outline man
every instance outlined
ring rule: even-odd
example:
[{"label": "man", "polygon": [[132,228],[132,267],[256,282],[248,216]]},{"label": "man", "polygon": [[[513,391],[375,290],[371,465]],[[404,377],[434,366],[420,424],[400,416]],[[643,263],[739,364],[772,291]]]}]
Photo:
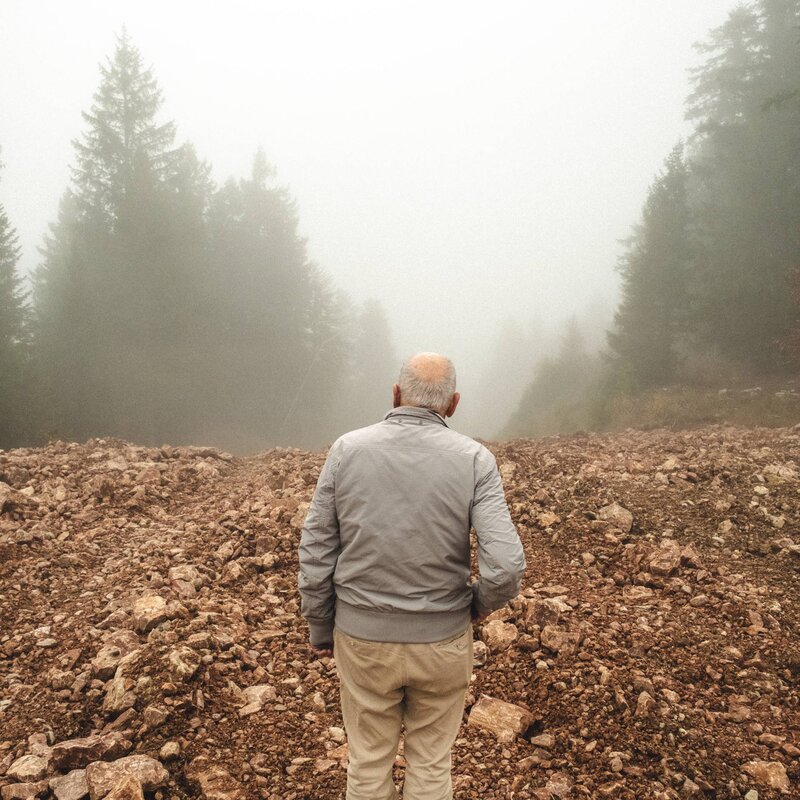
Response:
[{"label": "man", "polygon": [[[484,446],[449,429],[444,419],[454,414],[461,396],[455,391],[455,370],[449,358],[422,352],[405,362],[393,391],[394,408],[382,422],[341,436],[331,447],[306,518],[299,549],[302,612],[309,624],[311,648],[319,656],[335,655],[340,680],[342,711],[350,747],[346,800],[390,800],[397,796],[391,772],[404,724],[405,800],[448,800],[452,798],[451,749],[459,727],[472,670],[472,619],[479,619],[517,595],[526,564],[521,544],[509,515],[495,459]],[[480,580],[470,585],[470,527],[475,527]]]}]

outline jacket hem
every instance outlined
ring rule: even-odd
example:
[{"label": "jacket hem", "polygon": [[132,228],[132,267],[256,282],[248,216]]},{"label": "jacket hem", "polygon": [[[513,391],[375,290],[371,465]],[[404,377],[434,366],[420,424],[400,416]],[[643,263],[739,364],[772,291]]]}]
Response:
[{"label": "jacket hem", "polygon": [[427,643],[436,642],[463,632],[470,621],[470,606],[455,611],[435,612],[418,612],[384,611],[354,606],[337,598],[335,624],[337,629],[350,636],[371,641],[406,643]]}]

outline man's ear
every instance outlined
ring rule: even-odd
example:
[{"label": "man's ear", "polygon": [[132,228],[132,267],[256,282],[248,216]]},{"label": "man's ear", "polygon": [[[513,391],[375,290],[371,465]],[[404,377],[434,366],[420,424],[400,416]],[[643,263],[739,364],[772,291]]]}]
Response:
[{"label": "man's ear", "polygon": [[402,400],[401,395],[400,388],[398,384],[393,384],[393,408],[399,408],[402,404]]},{"label": "man's ear", "polygon": [[455,412],[457,407],[460,400],[460,393],[456,392],[453,396],[450,404],[448,408],[445,413],[445,417],[451,417]]}]

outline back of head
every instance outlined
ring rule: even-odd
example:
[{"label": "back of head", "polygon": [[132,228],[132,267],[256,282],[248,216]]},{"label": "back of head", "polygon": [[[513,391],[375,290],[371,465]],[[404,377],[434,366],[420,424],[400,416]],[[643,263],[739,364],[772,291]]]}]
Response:
[{"label": "back of head", "polygon": [[430,409],[444,415],[451,403],[456,389],[456,375],[454,366],[450,358],[434,353],[424,352],[407,359],[402,365],[398,382],[403,405],[412,406]]}]

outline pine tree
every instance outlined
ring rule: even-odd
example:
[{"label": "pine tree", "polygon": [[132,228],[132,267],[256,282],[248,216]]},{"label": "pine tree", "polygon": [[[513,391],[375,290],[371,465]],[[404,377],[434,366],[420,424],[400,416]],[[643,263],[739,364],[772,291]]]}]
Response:
[{"label": "pine tree", "polygon": [[90,111],[81,113],[88,128],[81,138],[73,142],[78,161],[73,170],[73,182],[80,212],[90,218],[101,220],[113,229],[123,203],[142,171],[148,180],[168,180],[173,172],[177,155],[172,146],[175,138],[175,127],[172,122],[156,123],[156,117],[163,103],[162,96],[151,70],[144,68],[140,52],[132,44],[124,28],[117,40],[114,56],[100,67],[101,81]]},{"label": "pine tree", "polygon": [[297,209],[287,190],[275,183],[275,173],[261,151],[255,156],[250,177],[239,181],[229,180],[213,195],[209,220],[209,248],[214,325],[218,332],[209,360],[216,372],[210,381],[214,387],[213,414],[238,449],[253,449],[279,443],[318,444],[325,428],[329,428],[341,369],[344,331],[342,300],[332,283],[308,259],[305,241],[298,235]]},{"label": "pine tree", "polygon": [[88,128],[76,143],[76,166],[57,221],[44,245],[44,261],[37,275],[37,360],[46,385],[53,432],[74,438],[108,433],[151,443],[188,436],[200,409],[186,398],[196,383],[193,354],[204,342],[193,343],[192,314],[204,265],[204,218],[210,193],[207,167],[198,161],[190,147],[173,148],[174,125],[155,120],[163,99],[150,71],[143,68],[141,56],[123,31],[112,57],[101,69],[101,81],[90,112],[83,115]]},{"label": "pine tree", "polygon": [[664,169],[651,186],[640,223],[629,241],[619,264],[619,270],[622,276],[622,299],[615,316],[613,329],[608,333],[608,341],[618,360],[621,374],[628,374],[636,388],[668,383],[675,378],[685,338],[689,299],[688,284],[690,259],[689,222],[686,188],[687,175],[681,148],[678,144],[667,158]]},{"label": "pine tree", "polygon": [[17,235],[2,204],[0,204],[0,448],[4,449],[24,443],[29,421],[25,413],[30,411],[28,359],[28,310],[21,277],[17,271],[20,252]]},{"label": "pine tree", "polygon": [[695,91],[690,98],[688,116],[699,124],[690,146],[691,202],[698,229],[698,248],[693,280],[696,316],[694,322],[701,344],[733,361],[746,364],[756,371],[780,369],[783,361],[779,344],[793,318],[789,281],[800,258],[800,187],[796,178],[800,164],[800,105],[787,101],[800,84],[800,49],[797,42],[800,11],[798,0],[764,0],[736,10],[702,48],[708,59],[695,72]]},{"label": "pine tree", "polygon": [[711,31],[707,41],[695,44],[695,50],[706,57],[702,65],[691,70],[694,88],[687,101],[687,119],[694,121],[697,133],[704,134],[723,128],[742,124],[754,107],[753,88],[763,68],[764,56],[760,48],[760,26],[758,14],[752,7],[741,5],[731,12],[724,24]]}]

